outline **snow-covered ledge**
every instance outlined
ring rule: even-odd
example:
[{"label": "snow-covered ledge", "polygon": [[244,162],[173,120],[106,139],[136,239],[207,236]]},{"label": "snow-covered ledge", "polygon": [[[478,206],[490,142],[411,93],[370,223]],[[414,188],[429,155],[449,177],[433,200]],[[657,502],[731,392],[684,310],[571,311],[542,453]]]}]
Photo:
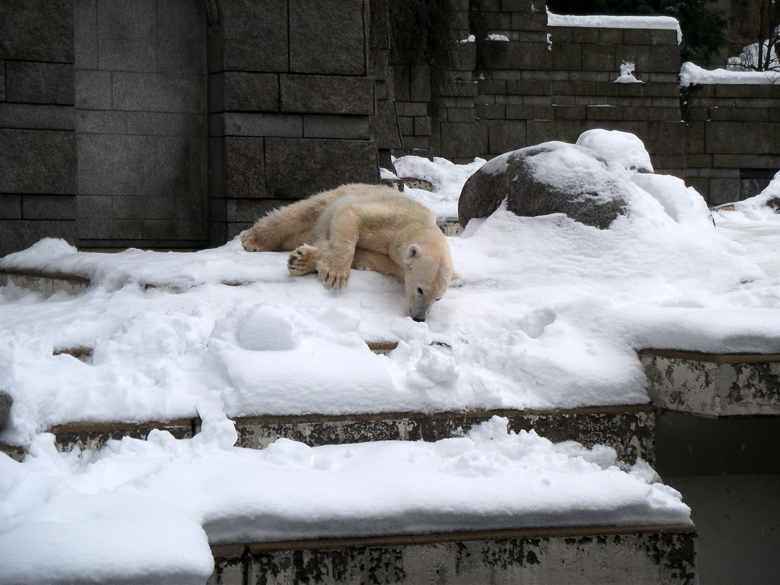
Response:
[{"label": "snow-covered ledge", "polygon": [[686,62],[682,65],[680,73],[680,87],[687,87],[691,85],[716,85],[720,84],[741,85],[765,85],[780,84],[780,73],[775,71],[733,71],[724,69],[706,70],[690,62]]},{"label": "snow-covered ledge", "polygon": [[682,40],[682,33],[677,19],[666,16],[616,16],[594,15],[559,15],[548,11],[548,26],[553,27],[607,28],[624,29],[676,30],[677,34],[678,45]]}]

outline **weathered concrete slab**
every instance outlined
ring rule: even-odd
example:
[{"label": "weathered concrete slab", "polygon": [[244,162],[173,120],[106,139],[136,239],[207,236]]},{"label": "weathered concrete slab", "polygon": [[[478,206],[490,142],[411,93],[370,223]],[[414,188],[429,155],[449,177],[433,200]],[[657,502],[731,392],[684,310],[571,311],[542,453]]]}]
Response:
[{"label": "weathered concrete slab", "polygon": [[711,354],[666,350],[646,350],[639,354],[648,379],[648,392],[654,405],[668,410],[713,416],[780,415],[780,355],[740,354]]},{"label": "weathered concrete slab", "polygon": [[124,436],[139,439],[145,439],[153,429],[158,429],[168,431],[177,439],[190,438],[197,432],[200,421],[195,419],[178,419],[170,421],[159,422],[151,421],[135,423],[119,422],[78,422],[54,426],[49,431],[55,435],[55,443],[59,451],[66,452],[77,446],[81,449],[98,450],[109,440],[121,440]]},{"label": "weathered concrete slab", "polygon": [[[535,411],[492,410],[460,412],[352,414],[337,416],[314,415],[302,416],[274,416],[234,417],[238,438],[237,447],[263,449],[281,437],[313,446],[391,440],[414,441],[421,440],[431,442],[463,434],[473,427],[495,416],[507,417],[510,431],[532,430],[554,442],[573,440],[589,447],[602,443],[615,449],[621,462],[634,463],[639,456],[652,464],[654,460],[653,445],[655,426],[655,411],[650,405],[582,408],[569,410]],[[144,439],[152,429],[166,430],[178,438],[190,438],[200,430],[200,419],[194,418],[169,421],[149,421],[137,423],[115,422],[74,422],[51,427],[58,449],[66,452],[77,446],[82,449],[99,449],[109,440],[125,436]],[[87,361],[91,358],[89,350],[78,348],[70,351],[59,351]]]},{"label": "weathered concrete slab", "polygon": [[653,439],[655,427],[655,409],[647,404],[638,406],[596,407],[562,410],[537,411],[533,410],[478,410],[461,412],[356,414],[339,416],[310,415],[306,416],[262,416],[235,418],[236,427],[239,437],[237,445],[248,448],[263,448],[282,437],[302,442],[311,446],[387,440],[435,441],[460,435],[494,416],[507,417],[511,431],[530,430],[554,442],[574,440],[588,447],[598,444],[607,445],[615,449],[620,460],[632,463],[639,457],[653,463]]},{"label": "weathered concrete slab", "polygon": [[19,287],[39,292],[45,295],[49,296],[60,290],[73,295],[81,293],[89,287],[90,283],[88,279],[70,274],[60,274],[17,271],[18,272],[0,272],[0,286],[5,286],[10,283]]},{"label": "weathered concrete slab", "polygon": [[284,584],[411,584],[420,585],[445,583],[449,585],[482,583],[589,584],[609,583],[680,584],[696,584],[696,532],[694,526],[666,526],[545,528],[522,530],[440,534],[378,538],[212,546],[216,567],[208,585]]}]

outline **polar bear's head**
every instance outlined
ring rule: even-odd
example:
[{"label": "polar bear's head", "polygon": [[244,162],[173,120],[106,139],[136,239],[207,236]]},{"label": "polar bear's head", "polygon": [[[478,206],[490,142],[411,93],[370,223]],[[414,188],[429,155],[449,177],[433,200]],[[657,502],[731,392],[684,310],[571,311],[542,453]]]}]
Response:
[{"label": "polar bear's head", "polygon": [[441,239],[418,244],[414,243],[408,246],[404,258],[404,272],[407,306],[410,316],[416,321],[421,322],[425,320],[432,305],[442,297],[447,290],[451,280],[458,277],[453,267],[448,245],[442,235]]}]

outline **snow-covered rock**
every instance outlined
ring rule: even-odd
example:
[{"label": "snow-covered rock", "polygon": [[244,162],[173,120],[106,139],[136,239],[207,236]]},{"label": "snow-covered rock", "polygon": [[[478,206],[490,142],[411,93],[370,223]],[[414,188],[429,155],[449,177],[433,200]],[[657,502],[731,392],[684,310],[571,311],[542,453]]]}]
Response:
[{"label": "snow-covered rock", "polygon": [[586,147],[553,141],[503,154],[487,163],[471,176],[464,186],[459,201],[459,222],[465,226],[471,219],[488,217],[506,201],[506,209],[519,216],[532,217],[562,213],[583,224],[605,229],[620,215],[624,214],[633,192],[625,170],[599,156],[596,152]]}]

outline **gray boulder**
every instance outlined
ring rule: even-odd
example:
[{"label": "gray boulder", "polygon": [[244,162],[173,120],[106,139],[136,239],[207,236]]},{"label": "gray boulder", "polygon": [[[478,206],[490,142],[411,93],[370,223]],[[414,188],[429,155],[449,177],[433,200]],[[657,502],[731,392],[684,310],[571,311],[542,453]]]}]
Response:
[{"label": "gray boulder", "polygon": [[609,162],[587,147],[559,142],[548,142],[506,153],[489,161],[469,178],[462,189],[458,204],[459,223],[464,226],[472,219],[489,217],[506,199],[508,210],[519,216],[533,217],[561,212],[583,224],[605,229],[619,216],[625,214],[633,191],[626,170]]},{"label": "gray boulder", "polygon": [[4,392],[0,391],[0,428],[1,430],[10,411],[11,406],[13,402],[12,397],[8,394]]}]

